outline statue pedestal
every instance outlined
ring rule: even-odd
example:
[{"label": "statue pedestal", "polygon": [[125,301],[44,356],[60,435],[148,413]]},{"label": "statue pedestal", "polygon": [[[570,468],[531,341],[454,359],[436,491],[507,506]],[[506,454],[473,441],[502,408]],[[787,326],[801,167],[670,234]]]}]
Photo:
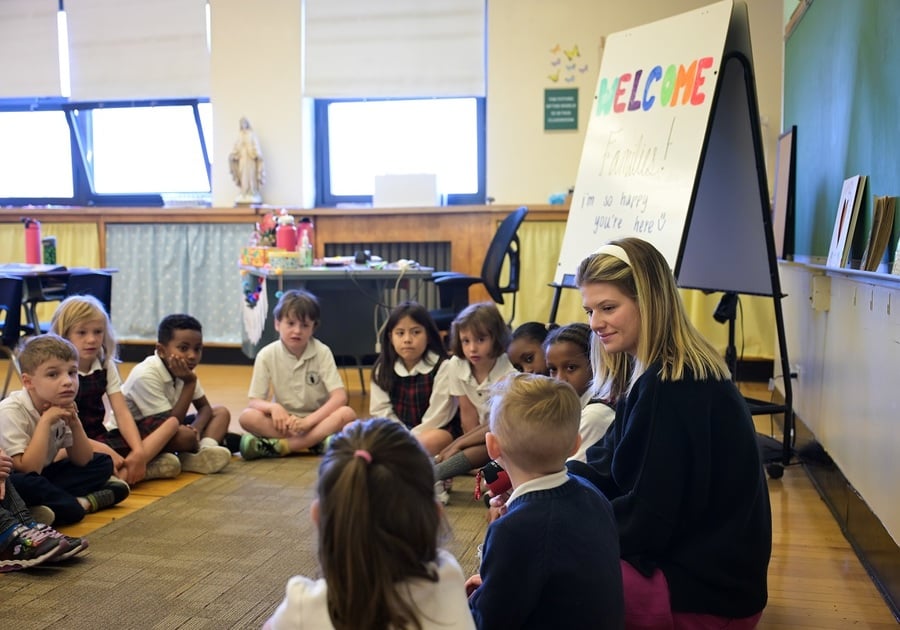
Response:
[{"label": "statue pedestal", "polygon": [[244,206],[260,204],[262,203],[262,197],[258,194],[240,194],[235,199],[235,206]]}]

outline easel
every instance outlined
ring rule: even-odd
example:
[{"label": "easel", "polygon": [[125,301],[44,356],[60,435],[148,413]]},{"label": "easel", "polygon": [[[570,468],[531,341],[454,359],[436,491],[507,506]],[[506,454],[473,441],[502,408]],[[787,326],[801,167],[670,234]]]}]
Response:
[{"label": "easel", "polygon": [[[598,89],[618,75],[624,82],[638,68],[647,73],[655,60],[675,57],[696,58],[698,53],[715,60],[715,91],[711,101],[700,100],[695,111],[682,110],[669,115],[672,122],[667,136],[662,113],[651,106],[612,113],[598,112],[590,121],[556,276],[550,321],[555,321],[562,289],[575,287],[572,272],[580,259],[608,240],[632,235],[652,242],[673,263],[674,274],[680,287],[729,294],[736,304],[738,294],[772,297],[785,393],[784,406],[747,398],[752,415],[784,413],[784,435],[778,454],[772,457],[767,436],[759,436],[769,475],[779,478],[792,456],[793,432],[792,394],[781,304],[782,297],[775,248],[752,63],[747,8],[741,0],[723,2],[608,37]],[[677,144],[680,156],[653,164],[657,172],[625,176],[602,168],[608,163],[608,147],[616,143],[627,146],[627,138],[640,138],[639,149],[656,145],[659,155],[671,156],[663,150]],[[729,319],[729,343],[725,359],[735,374],[734,319]],[[624,202],[643,194],[644,205],[638,209]],[[678,143],[669,144],[672,132],[681,129]],[[700,120],[695,115],[703,106],[708,113]]]}]

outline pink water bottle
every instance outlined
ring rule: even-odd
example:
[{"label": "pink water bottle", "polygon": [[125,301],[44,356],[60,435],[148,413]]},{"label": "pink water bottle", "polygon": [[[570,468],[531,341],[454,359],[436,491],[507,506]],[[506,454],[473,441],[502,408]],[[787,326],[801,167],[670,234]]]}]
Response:
[{"label": "pink water bottle", "polygon": [[277,217],[278,226],[276,230],[276,247],[288,251],[292,252],[296,250],[298,239],[297,230],[294,224],[294,218],[290,215],[286,214],[282,214]]},{"label": "pink water bottle", "polygon": [[25,262],[28,264],[40,264],[42,259],[42,248],[40,223],[36,220],[31,218],[22,218],[21,220],[25,226]]}]

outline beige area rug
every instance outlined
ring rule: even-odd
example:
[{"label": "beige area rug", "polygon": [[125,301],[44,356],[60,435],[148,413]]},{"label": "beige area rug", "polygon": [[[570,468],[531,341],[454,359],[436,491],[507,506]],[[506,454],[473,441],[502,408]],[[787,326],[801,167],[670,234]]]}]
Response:
[{"label": "beige area rug", "polygon": [[[296,574],[318,576],[315,532],[309,516],[319,458],[310,455],[276,460],[234,461],[220,474],[207,476],[89,535],[90,548],[84,555],[65,564],[0,575],[0,627],[21,630],[52,628],[69,630],[117,628],[194,629],[259,628],[281,601],[287,579]],[[477,569],[476,549],[485,532],[485,508],[471,499],[472,478],[457,478],[447,514],[452,536],[446,545],[458,558],[466,574]]]}]

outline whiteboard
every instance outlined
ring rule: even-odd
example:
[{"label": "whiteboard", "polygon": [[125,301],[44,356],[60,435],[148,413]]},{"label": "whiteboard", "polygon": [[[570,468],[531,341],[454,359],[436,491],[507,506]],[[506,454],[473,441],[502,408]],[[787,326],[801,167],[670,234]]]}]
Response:
[{"label": "whiteboard", "polygon": [[727,0],[609,36],[605,47],[554,283],[569,287],[580,260],[608,240],[632,235],[652,242],[675,269],[706,134],[733,8],[733,0]]}]

